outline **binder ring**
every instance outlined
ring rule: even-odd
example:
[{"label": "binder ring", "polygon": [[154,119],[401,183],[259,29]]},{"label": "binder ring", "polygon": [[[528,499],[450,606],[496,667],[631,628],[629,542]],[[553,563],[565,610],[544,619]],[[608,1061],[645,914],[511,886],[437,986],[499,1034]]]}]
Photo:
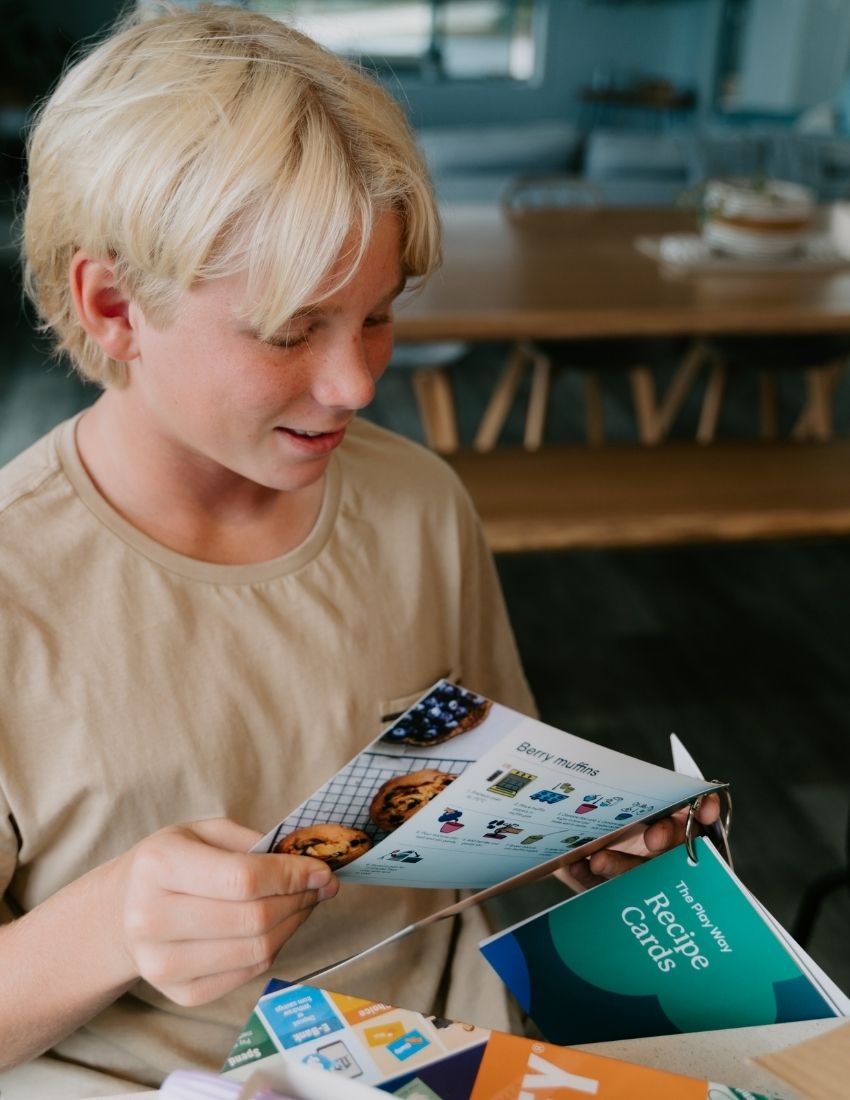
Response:
[{"label": "binder ring", "polygon": [[687,854],[690,861],[696,865],[698,858],[695,845],[695,836],[707,832],[720,851],[731,869],[733,864],[728,835],[731,827],[732,811],[732,799],[730,790],[727,786],[717,793],[725,797],[725,813],[711,826],[706,831],[702,828],[696,818],[696,813],[703,800],[704,796],[699,796],[690,804],[685,827],[685,842]]}]

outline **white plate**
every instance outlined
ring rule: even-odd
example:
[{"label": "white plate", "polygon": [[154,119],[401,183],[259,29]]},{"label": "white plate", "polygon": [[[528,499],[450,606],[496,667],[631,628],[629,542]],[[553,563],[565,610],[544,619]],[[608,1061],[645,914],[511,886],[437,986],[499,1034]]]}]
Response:
[{"label": "white plate", "polygon": [[778,257],[792,255],[801,251],[811,236],[810,231],[791,230],[761,232],[757,230],[746,229],[710,220],[706,224],[703,231],[703,236],[710,246],[721,251],[743,256]]},{"label": "white plate", "polygon": [[679,233],[655,237],[639,237],[634,241],[638,251],[663,265],[668,271],[685,273],[690,272],[719,273],[813,271],[832,271],[846,269],[850,261],[839,253],[832,238],[825,234],[814,234],[808,237],[798,252],[788,256],[766,256],[724,253],[712,247],[701,234],[693,233]]}]

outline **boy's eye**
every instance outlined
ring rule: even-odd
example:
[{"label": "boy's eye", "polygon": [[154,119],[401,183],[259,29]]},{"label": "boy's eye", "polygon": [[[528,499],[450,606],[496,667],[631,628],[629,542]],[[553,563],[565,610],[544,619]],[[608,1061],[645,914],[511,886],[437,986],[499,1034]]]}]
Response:
[{"label": "boy's eye", "polygon": [[274,341],[275,345],[286,348],[291,348],[301,346],[307,343],[308,339],[308,334],[300,334],[287,336]]},{"label": "boy's eye", "polygon": [[[304,346],[308,344],[315,325],[294,325],[289,328],[274,334],[267,338],[263,338],[259,333],[255,333],[256,338],[266,345],[279,348],[290,349]],[[383,313],[367,317],[363,323],[363,328],[378,328],[392,323],[392,313]]]},{"label": "boy's eye", "polygon": [[262,342],[272,347],[285,348],[292,348],[305,345],[308,341],[309,337],[309,331],[303,330],[299,331],[295,330],[289,330],[271,336],[266,339],[260,338]]}]

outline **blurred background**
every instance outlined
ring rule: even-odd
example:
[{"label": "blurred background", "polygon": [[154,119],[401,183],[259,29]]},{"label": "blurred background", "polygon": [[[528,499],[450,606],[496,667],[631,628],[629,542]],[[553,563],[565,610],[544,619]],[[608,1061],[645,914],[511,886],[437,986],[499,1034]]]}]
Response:
[{"label": "blurred background", "polygon": [[[352,0],[257,3],[372,69],[410,113],[444,202],[496,201],[517,173],[560,172],[592,181],[603,205],[658,206],[687,203],[707,176],[766,175],[802,182],[823,202],[850,199],[850,4],[845,0],[421,0],[357,3]],[[842,538],[501,555],[497,561],[529,678],[546,722],[661,765],[669,765],[668,734],[676,730],[708,776],[730,781],[736,801],[732,845],[741,878],[787,927],[792,925],[805,889],[820,876],[846,866],[850,757],[850,548]],[[0,194],[3,291],[0,301],[0,462],[98,396],[50,356],[21,300],[13,237],[15,202],[23,176],[23,137],[31,105],[49,90],[70,53],[113,21],[121,6],[109,0],[33,0],[25,6],[5,0],[0,45]],[[462,446],[468,446],[507,348],[484,343],[459,350],[450,373]],[[843,887],[828,896],[808,947],[843,989],[850,987],[850,891]],[[417,402],[405,370],[388,371],[369,416],[413,438],[425,440]],[[547,439],[584,444],[576,381],[564,376],[553,390]],[[730,439],[754,431],[755,379],[744,375],[729,388],[718,431]],[[624,377],[605,389],[608,438],[629,442],[635,431]],[[542,886],[508,902],[499,917],[513,919],[539,908],[550,896]],[[844,376],[834,386],[834,432],[846,437],[850,423]],[[697,399],[685,405],[671,435],[692,438],[699,410]],[[780,414],[786,417],[799,396],[800,378],[780,378]],[[522,415],[513,410],[500,442],[514,445],[522,439]],[[673,369],[659,350],[657,370]]]}]

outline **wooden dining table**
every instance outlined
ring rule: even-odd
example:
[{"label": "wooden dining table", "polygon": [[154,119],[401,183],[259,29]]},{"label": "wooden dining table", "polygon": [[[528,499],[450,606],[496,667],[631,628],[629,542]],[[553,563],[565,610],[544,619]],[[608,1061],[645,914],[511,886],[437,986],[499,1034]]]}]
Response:
[{"label": "wooden dining table", "polygon": [[697,232],[694,210],[639,208],[600,208],[531,212],[513,218],[497,205],[460,204],[443,208],[444,263],[426,285],[401,299],[396,316],[396,336],[399,341],[461,340],[472,341],[590,337],[850,332],[850,262],[788,265],[781,262],[754,271],[749,263],[719,265],[717,270],[680,270],[653,260],[635,246],[640,239],[658,239],[667,234]]},{"label": "wooden dining table", "polygon": [[[850,261],[785,263],[755,271],[748,262],[684,269],[657,261],[636,246],[670,234],[697,232],[693,210],[607,208],[538,212],[512,217],[496,205],[465,204],[444,208],[444,263],[426,285],[402,296],[396,314],[396,338],[402,342],[459,340],[468,342],[611,337],[850,333]],[[592,448],[576,445],[545,446],[536,452],[500,447],[485,455],[464,447],[448,458],[472,494],[493,550],[503,551],[673,544],[689,542],[850,534],[850,439],[833,439],[820,445],[748,439],[705,446],[679,440],[652,447],[623,444]]]}]

